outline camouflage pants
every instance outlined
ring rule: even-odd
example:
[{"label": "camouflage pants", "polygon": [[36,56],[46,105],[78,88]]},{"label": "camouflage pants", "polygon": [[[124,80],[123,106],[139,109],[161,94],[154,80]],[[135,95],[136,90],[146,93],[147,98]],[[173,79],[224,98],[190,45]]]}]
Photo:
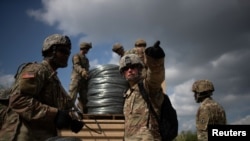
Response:
[{"label": "camouflage pants", "polygon": [[74,79],[71,79],[71,82],[69,88],[69,93],[71,98],[72,98],[75,102],[78,95],[77,94],[79,93],[78,101],[80,102],[80,106],[82,107],[81,109],[83,113],[87,113],[87,92],[88,84],[86,80],[82,79],[74,78],[76,79],[72,78]]}]

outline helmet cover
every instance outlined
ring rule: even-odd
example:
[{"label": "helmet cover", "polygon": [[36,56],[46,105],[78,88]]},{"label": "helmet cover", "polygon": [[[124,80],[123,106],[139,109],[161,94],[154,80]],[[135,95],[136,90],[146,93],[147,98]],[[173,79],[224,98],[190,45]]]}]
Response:
[{"label": "helmet cover", "polygon": [[82,42],[80,45],[80,49],[85,49],[85,48],[89,49],[92,48],[92,43],[91,42],[87,43],[89,42]]},{"label": "helmet cover", "polygon": [[192,91],[195,92],[200,93],[209,91],[212,92],[214,91],[214,87],[212,83],[213,82],[211,82],[208,80],[198,80],[194,82],[192,87]]},{"label": "helmet cover", "polygon": [[139,57],[135,54],[126,54],[128,55],[124,55],[120,60],[120,64],[119,69],[122,74],[123,70],[122,72],[123,68],[127,67],[128,66],[135,65],[139,65],[137,66],[143,67],[143,63]]},{"label": "helmet cover", "polygon": [[119,43],[115,43],[113,46],[112,50],[115,52],[120,49],[124,47]]},{"label": "helmet cover", "polygon": [[43,43],[42,53],[43,52],[48,50],[54,45],[65,45],[70,47],[71,49],[71,42],[68,36],[63,35],[59,34],[53,34],[51,35],[46,38],[45,39]]},{"label": "helmet cover", "polygon": [[142,45],[146,47],[146,45],[147,45],[145,40],[141,39],[137,39],[135,43],[135,46],[141,46]]}]

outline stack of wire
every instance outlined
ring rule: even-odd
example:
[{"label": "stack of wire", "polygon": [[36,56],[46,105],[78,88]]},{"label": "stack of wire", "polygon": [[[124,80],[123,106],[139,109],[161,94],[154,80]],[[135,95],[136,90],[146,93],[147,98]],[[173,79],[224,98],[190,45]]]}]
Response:
[{"label": "stack of wire", "polygon": [[122,77],[119,71],[119,66],[117,65],[111,64],[107,64],[105,65],[101,65],[89,71],[89,74],[90,78],[88,84],[88,90],[87,94],[88,102],[87,101],[88,114],[122,114],[123,112],[123,102],[124,104],[123,92],[127,89],[128,85],[127,81]]}]

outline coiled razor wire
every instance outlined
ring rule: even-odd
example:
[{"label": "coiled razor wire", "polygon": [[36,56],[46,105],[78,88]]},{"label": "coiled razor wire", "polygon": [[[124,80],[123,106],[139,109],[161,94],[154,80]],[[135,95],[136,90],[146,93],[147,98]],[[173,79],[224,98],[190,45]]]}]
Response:
[{"label": "coiled razor wire", "polygon": [[88,114],[122,114],[123,112],[123,105],[124,101],[123,94],[124,90],[127,89],[128,85],[127,81],[122,77],[119,71],[119,66],[117,65],[111,64],[107,64],[105,65],[101,65],[89,71],[89,77],[87,97],[88,99],[87,106],[88,110]]}]

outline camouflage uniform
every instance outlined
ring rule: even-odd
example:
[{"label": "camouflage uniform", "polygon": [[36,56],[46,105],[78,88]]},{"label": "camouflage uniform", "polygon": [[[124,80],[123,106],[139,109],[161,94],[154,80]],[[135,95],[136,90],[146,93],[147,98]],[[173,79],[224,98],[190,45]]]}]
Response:
[{"label": "camouflage uniform", "polygon": [[[87,74],[89,70],[90,64],[89,66],[89,61],[86,55],[85,53],[85,55],[78,53],[72,57],[72,59],[73,67],[71,77],[71,82],[69,88],[70,97],[75,101],[77,97],[78,91],[79,93],[79,99],[82,107],[81,107],[84,113],[87,113],[87,107],[86,109],[87,100],[87,96],[88,80],[81,74],[85,73]],[[84,42],[80,45],[80,49],[84,48],[88,48],[89,50],[92,46],[91,43],[88,43]]]},{"label": "camouflage uniform", "polygon": [[[142,141],[140,140],[147,141],[152,140],[156,141],[160,141],[161,140],[161,136],[160,135],[157,121],[152,113],[149,113],[149,108],[148,110],[147,104],[140,93],[138,86],[139,85],[133,85],[135,86],[131,88],[126,91],[125,96],[126,97],[124,106],[125,128],[125,133],[124,137],[126,141]],[[164,60],[164,58],[158,59],[154,59],[149,56],[146,56],[147,60],[146,65],[148,66],[147,73],[147,77],[142,79],[144,83],[145,90],[149,92],[149,96],[153,106],[158,115],[159,114],[160,108],[161,105],[163,101],[163,97],[161,89],[161,84],[163,81],[165,77]],[[147,125],[148,122],[148,127]]]},{"label": "camouflage uniform", "polygon": [[125,52],[127,53],[124,54],[134,54],[138,55],[139,58],[141,58],[142,62],[145,63],[144,58],[144,54],[146,46],[147,45],[145,40],[141,39],[137,39],[135,43],[135,47]]},{"label": "camouflage uniform", "polygon": [[219,124],[226,124],[226,115],[224,110],[222,106],[215,101],[210,97],[209,97],[205,99],[204,100],[201,104],[197,112],[196,119],[196,124],[198,141],[206,141],[208,140],[207,129],[208,125]]},{"label": "camouflage uniform", "polygon": [[65,110],[70,110],[73,104],[68,95],[65,91],[60,82],[56,74],[57,74],[50,66],[47,61],[44,60],[40,63],[31,63],[24,66],[21,72],[17,75],[16,80],[12,88],[10,97],[9,98],[9,108],[10,108],[5,121],[0,132],[1,140],[10,140],[14,139],[22,141],[43,141],[46,139],[57,135],[57,130],[54,123],[54,120],[57,113],[58,109]]},{"label": "camouflage uniform", "polygon": [[198,141],[208,141],[208,135],[207,131],[208,129],[208,125],[214,125],[216,124],[223,125],[227,123],[225,110],[224,109],[219,103],[212,99],[211,95],[214,90],[214,86],[213,86],[212,82],[211,82],[207,80],[199,80],[195,81],[192,87],[192,90],[195,94],[195,99],[197,103],[201,103],[200,106],[197,111],[196,118],[196,123],[197,135]]},{"label": "camouflage uniform", "polygon": [[[126,51],[124,54],[134,54],[138,55],[138,56],[142,61],[144,63],[144,67],[145,67],[142,72],[142,76],[145,77],[146,77],[147,65],[145,63],[146,59],[145,61],[145,53],[146,45],[147,45],[145,40],[141,39],[137,39],[135,43],[135,47],[131,49]],[[166,92],[166,83],[165,78],[164,80],[161,85],[162,85],[163,91],[165,94]],[[144,46],[138,47],[137,46],[139,45],[145,45],[145,48]]]},{"label": "camouflage uniform", "polygon": [[3,125],[7,110],[8,104],[9,94],[8,90],[3,88],[4,89],[0,89],[0,130],[2,126]]}]

